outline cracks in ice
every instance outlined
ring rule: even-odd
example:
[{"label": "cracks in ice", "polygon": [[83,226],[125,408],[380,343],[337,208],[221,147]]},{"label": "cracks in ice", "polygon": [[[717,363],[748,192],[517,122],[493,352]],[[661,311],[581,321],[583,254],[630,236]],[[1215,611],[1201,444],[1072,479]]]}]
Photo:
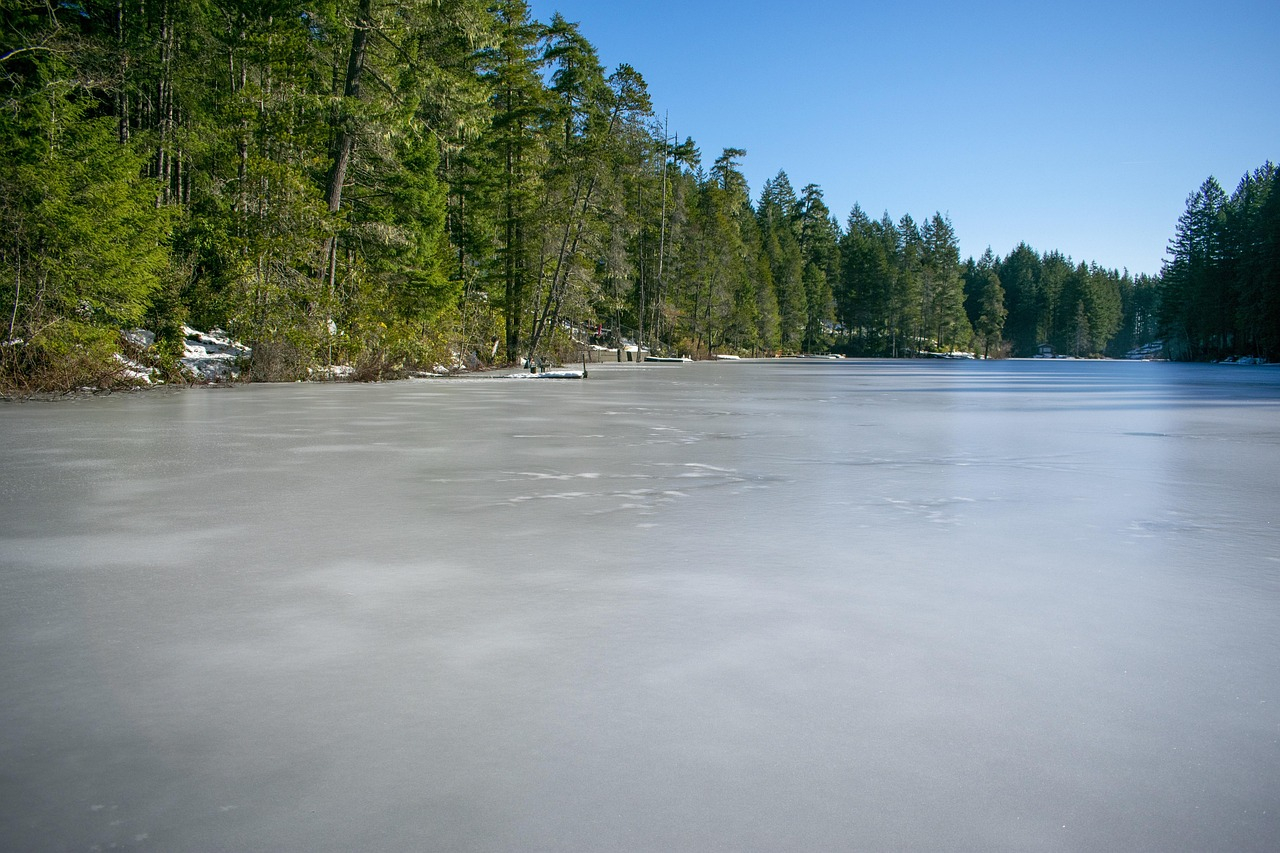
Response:
[{"label": "cracks in ice", "polygon": [[854,468],[865,467],[874,468],[879,467],[900,470],[916,468],[987,468],[1068,472],[1079,471],[1081,467],[1072,456],[1065,454],[1060,456],[1040,457],[984,457],[965,455],[943,456],[868,456],[860,458],[835,459],[816,457],[811,458],[779,456],[772,461],[793,465]]},{"label": "cracks in ice", "polygon": [[1167,535],[1175,535],[1204,536],[1216,533],[1225,533],[1231,530],[1249,526],[1245,521],[1219,516],[1201,516],[1194,520],[1184,517],[1181,513],[1171,512],[1164,518],[1133,519],[1124,530],[1132,537],[1142,539],[1154,538]]},{"label": "cracks in ice", "polygon": [[[609,502],[607,506],[595,510],[588,514],[610,513],[619,509],[652,510],[677,500],[690,498],[705,492],[728,489],[733,494],[764,486],[771,478],[704,463],[654,463],[652,467],[659,469],[675,469],[668,472],[604,475],[594,472],[571,473],[559,472],[510,472],[504,482],[545,483],[585,481],[602,481],[603,488],[596,490],[571,489],[515,495],[506,499],[507,505],[520,505],[535,501],[579,501],[584,499]],[[618,481],[637,481],[637,488],[617,488]]]},{"label": "cracks in ice", "polygon": [[921,516],[929,522],[941,524],[955,524],[960,522],[955,510],[960,506],[977,503],[976,498],[956,496],[929,500],[903,500],[886,497],[883,501],[892,507],[914,515]]}]

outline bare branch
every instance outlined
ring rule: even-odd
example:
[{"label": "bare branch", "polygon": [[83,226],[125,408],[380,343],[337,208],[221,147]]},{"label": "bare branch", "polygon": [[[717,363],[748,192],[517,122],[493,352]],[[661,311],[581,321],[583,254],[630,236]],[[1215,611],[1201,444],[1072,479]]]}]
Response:
[{"label": "bare branch", "polygon": [[19,55],[35,51],[45,51],[53,53],[59,53],[63,52],[47,45],[33,45],[15,49],[0,57],[0,64],[1,64]]}]

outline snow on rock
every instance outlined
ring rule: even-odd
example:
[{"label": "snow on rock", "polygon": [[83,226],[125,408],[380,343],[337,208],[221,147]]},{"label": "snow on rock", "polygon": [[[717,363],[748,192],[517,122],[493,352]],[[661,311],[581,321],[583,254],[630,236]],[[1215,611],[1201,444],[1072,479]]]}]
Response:
[{"label": "snow on rock", "polygon": [[250,348],[230,338],[225,331],[215,328],[205,333],[184,325],[183,330],[185,340],[184,355],[181,361],[184,371],[200,381],[218,382],[239,378],[242,361],[248,359],[252,352]]},{"label": "snow on rock", "polygon": [[114,356],[117,362],[121,364],[120,376],[126,379],[149,385],[153,383],[156,369],[141,364],[116,352]]},{"label": "snow on rock", "polygon": [[1155,341],[1130,350],[1125,357],[1131,360],[1154,360],[1158,359],[1163,355],[1164,341]]},{"label": "snow on rock", "polygon": [[308,367],[308,374],[310,378],[322,380],[350,380],[354,375],[355,371],[354,367],[347,365],[328,365],[313,369]]},{"label": "snow on rock", "polygon": [[143,329],[126,330],[122,333],[124,338],[133,346],[141,350],[146,350],[155,344],[156,336],[153,332]]}]

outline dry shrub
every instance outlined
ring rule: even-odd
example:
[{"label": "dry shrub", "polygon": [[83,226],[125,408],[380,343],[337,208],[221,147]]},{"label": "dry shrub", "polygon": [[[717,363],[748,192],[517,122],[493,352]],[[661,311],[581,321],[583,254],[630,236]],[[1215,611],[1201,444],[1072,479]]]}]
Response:
[{"label": "dry shrub", "polygon": [[117,331],[70,320],[63,320],[48,326],[29,341],[7,344],[0,359],[0,382],[8,393],[18,396],[46,393],[66,393],[88,388],[95,390],[127,387],[137,384],[126,376],[126,367],[115,357],[120,347],[120,335]]},{"label": "dry shrub", "polygon": [[305,348],[290,340],[263,340],[252,343],[252,354],[249,373],[251,381],[266,382],[296,381],[307,378],[312,359],[310,346]]}]

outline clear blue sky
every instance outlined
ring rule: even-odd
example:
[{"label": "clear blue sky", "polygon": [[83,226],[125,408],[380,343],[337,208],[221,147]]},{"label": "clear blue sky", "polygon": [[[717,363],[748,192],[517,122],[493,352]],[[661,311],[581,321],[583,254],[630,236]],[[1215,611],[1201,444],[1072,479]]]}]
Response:
[{"label": "clear blue sky", "polygon": [[795,189],[816,182],[842,224],[856,201],[870,216],[910,214],[919,222],[938,210],[952,218],[965,258],[989,247],[1003,257],[1020,242],[1134,273],[1157,273],[1187,196],[1212,174],[1230,194],[1243,173],[1280,158],[1280,0],[1013,2],[818,2],[538,0],[530,4],[533,17],[546,22],[556,10],[580,26],[608,69],[629,62],[646,78],[658,114],[669,113],[672,132],[694,138],[708,167],[726,146],[747,149],[743,164],[754,198],[766,179],[785,169]]}]

